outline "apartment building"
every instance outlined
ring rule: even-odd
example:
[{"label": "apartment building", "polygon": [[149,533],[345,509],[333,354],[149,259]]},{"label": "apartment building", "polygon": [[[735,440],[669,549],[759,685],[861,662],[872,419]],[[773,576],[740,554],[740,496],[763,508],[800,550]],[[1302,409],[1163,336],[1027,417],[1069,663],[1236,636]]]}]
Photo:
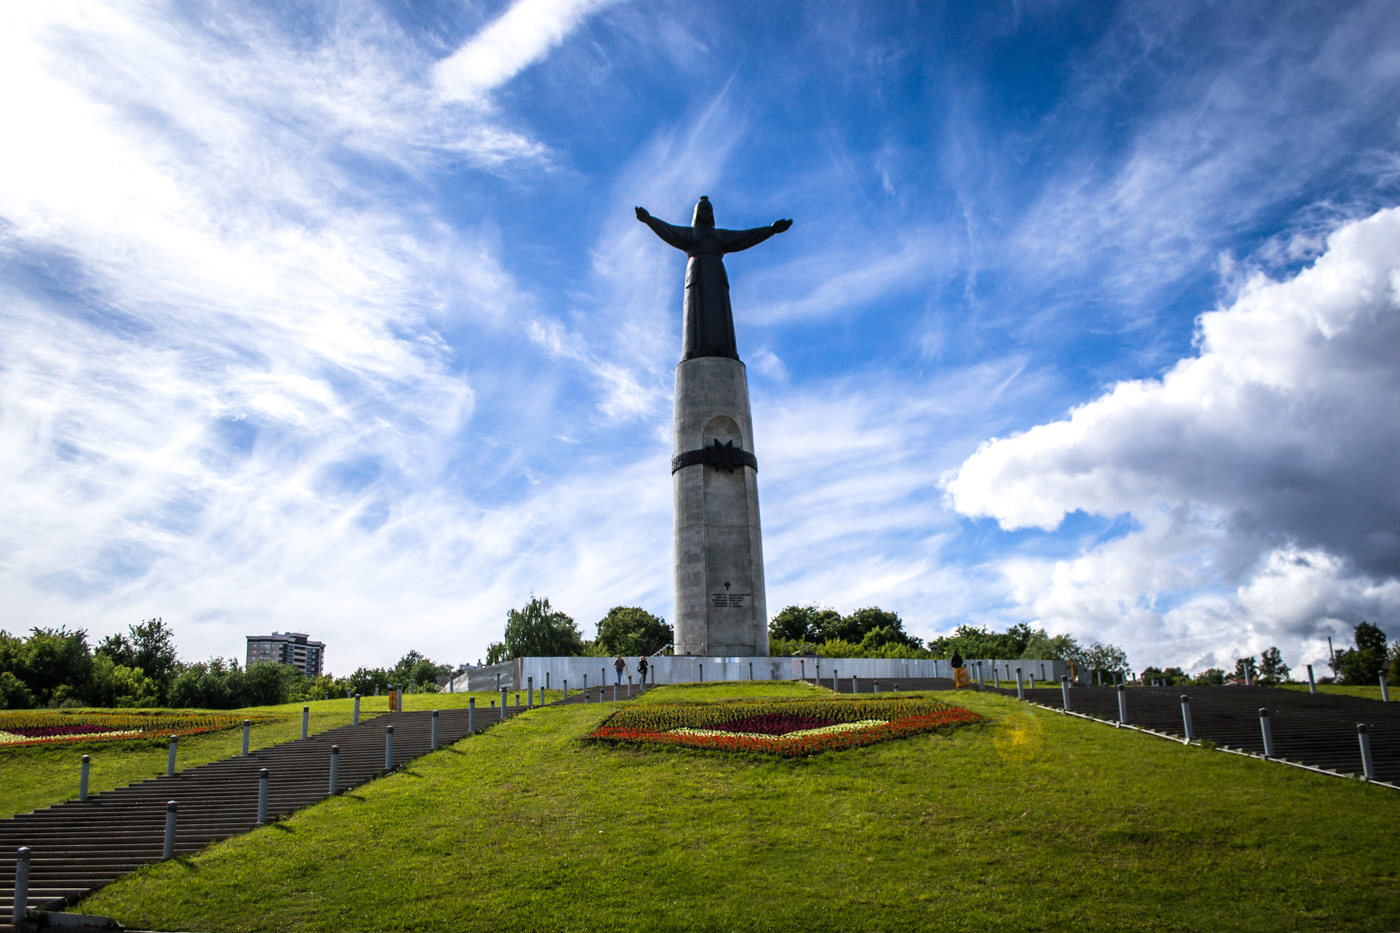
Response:
[{"label": "apartment building", "polygon": [[273,661],[294,666],[307,677],[315,677],[323,674],[324,643],[310,640],[306,633],[279,633],[274,631],[270,636],[247,636],[247,667],[261,661]]}]

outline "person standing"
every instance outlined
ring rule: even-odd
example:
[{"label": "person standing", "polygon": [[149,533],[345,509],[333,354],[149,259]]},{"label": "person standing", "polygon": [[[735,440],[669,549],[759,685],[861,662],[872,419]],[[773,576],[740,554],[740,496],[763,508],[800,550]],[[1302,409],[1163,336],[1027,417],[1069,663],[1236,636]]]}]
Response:
[{"label": "person standing", "polygon": [[626,663],[621,655],[618,655],[615,660],[614,665],[616,676],[616,682],[619,686],[626,666]]},{"label": "person standing", "polygon": [[649,666],[646,656],[640,656],[636,666],[642,685],[645,686]]}]

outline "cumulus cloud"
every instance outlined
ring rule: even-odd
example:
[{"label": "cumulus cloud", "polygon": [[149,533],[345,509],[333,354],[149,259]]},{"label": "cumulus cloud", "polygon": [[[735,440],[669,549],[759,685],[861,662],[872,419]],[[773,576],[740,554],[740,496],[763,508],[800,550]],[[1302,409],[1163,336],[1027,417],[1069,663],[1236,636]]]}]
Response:
[{"label": "cumulus cloud", "polygon": [[[995,518],[1003,528],[1056,528],[1068,513],[1131,514],[1143,530],[1043,571],[1022,565],[1009,568],[1025,605],[1065,626],[1130,629],[1137,644],[1181,636],[1259,646],[1273,636],[1298,646],[1330,618],[1357,622],[1367,611],[1392,616],[1400,607],[1392,582],[1400,573],[1400,488],[1391,480],[1400,466],[1400,289],[1400,210],[1391,209],[1336,229],[1316,263],[1285,282],[1254,277],[1229,306],[1202,315],[1198,322],[1198,355],[1180,361],[1161,378],[1120,382],[1101,397],[1072,411],[1065,419],[982,444],[944,483],[953,508],[968,516]],[[1201,592],[1223,587],[1233,591],[1228,598]]]}]

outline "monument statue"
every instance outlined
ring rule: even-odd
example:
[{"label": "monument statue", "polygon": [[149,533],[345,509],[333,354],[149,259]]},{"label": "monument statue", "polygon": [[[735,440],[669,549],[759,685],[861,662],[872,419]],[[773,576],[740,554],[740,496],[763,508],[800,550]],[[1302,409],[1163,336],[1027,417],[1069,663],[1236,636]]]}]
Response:
[{"label": "monument statue", "polygon": [[769,649],[754,448],[745,366],[738,358],[724,255],[749,248],[790,227],[792,220],[779,220],[770,226],[738,231],[716,228],[709,198],[701,197],[695,208],[692,227],[678,227],[656,219],[640,206],[635,215],[669,245],[687,252],[681,361],[676,368],[673,457],[672,461],[675,577],[675,652],[679,655],[714,656],[765,656]]},{"label": "monument statue", "polygon": [[683,309],[683,343],[682,362],[698,357],[715,356],[738,360],[727,275],[722,258],[724,254],[746,250],[789,228],[792,220],[779,220],[769,226],[739,231],[716,228],[712,206],[706,196],[702,196],[695,207],[692,227],[681,227],[668,224],[653,217],[642,207],[635,208],[637,219],[647,224],[664,243],[687,253],[688,258]]}]

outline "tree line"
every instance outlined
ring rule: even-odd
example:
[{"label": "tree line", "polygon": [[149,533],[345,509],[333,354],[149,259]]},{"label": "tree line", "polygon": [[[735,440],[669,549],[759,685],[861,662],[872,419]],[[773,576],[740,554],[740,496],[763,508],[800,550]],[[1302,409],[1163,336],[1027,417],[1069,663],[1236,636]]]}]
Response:
[{"label": "tree line", "polygon": [[896,658],[922,659],[949,658],[956,652],[964,658],[1058,660],[1072,661],[1087,670],[1111,673],[1127,671],[1127,656],[1122,648],[1096,642],[1083,646],[1071,635],[1051,636],[1042,629],[1019,623],[1000,633],[988,628],[960,624],[951,634],[924,641],[907,633],[899,614],[876,607],[862,608],[844,616],[832,608],[792,605],[778,612],[770,622],[770,654],[818,653],[827,657]]},{"label": "tree line", "polygon": [[127,632],[104,637],[95,647],[89,646],[86,631],[35,627],[27,638],[0,631],[0,710],[42,707],[171,708],[231,709],[343,697],[350,693],[373,694],[377,688],[411,684],[421,692],[438,691],[437,677],[451,673],[452,667],[435,663],[413,650],[389,668],[360,668],[348,677],[306,677],[297,668],[274,661],[257,662],[244,669],[236,659],[215,658],[190,664],[179,659],[172,630],[158,617],[130,626]]},{"label": "tree line", "polygon": [[488,645],[485,663],[493,664],[519,657],[626,656],[652,655],[674,642],[673,628],[662,619],[639,607],[614,607],[597,623],[595,639],[585,640],[573,618],[561,611],[552,608],[549,598],[532,597],[522,609],[509,609],[502,640]]},{"label": "tree line", "polygon": [[[1084,646],[1068,635],[1053,636],[1022,623],[1002,632],[970,626],[960,626],[950,635],[924,641],[908,633],[899,614],[875,606],[858,609],[846,616],[830,608],[791,605],[778,612],[769,623],[770,655],[819,653],[828,657],[914,658],[949,658],[956,651],[967,658],[1058,659],[1075,661],[1086,668],[1110,672],[1126,670],[1127,656],[1120,647],[1095,643]],[[654,654],[675,642],[673,628],[662,619],[638,607],[614,607],[597,623],[596,638],[585,641],[573,617],[552,607],[548,598],[532,597],[522,609],[509,609],[502,640],[489,645],[485,662],[492,664],[520,657],[541,656],[637,656]]]}]

